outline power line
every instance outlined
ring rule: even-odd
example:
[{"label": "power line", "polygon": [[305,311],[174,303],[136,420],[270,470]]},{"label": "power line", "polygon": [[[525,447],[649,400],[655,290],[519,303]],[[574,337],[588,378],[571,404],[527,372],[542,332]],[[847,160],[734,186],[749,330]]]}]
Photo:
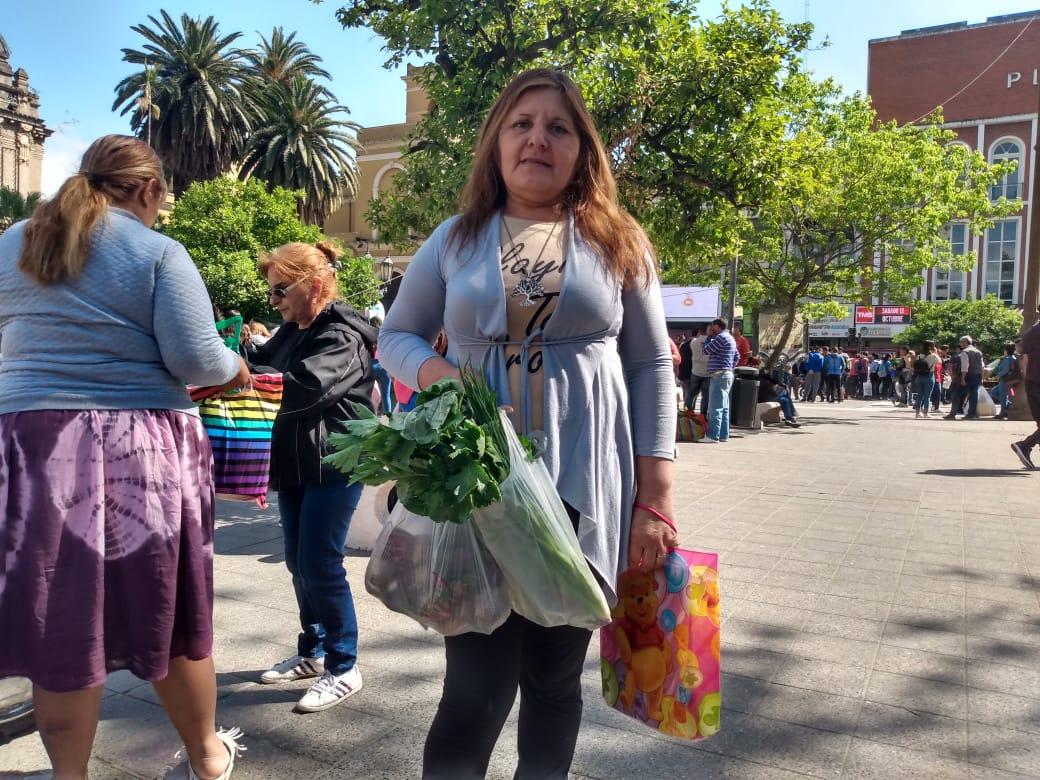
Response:
[{"label": "power line", "polygon": [[932,109],[911,122],[910,124],[916,124],[939,108],[954,100],[973,85],[984,75],[1012,48],[1025,33],[1036,19],[1038,17],[1031,17],[1022,29],[1001,53],[968,83],[950,97],[938,104]]}]

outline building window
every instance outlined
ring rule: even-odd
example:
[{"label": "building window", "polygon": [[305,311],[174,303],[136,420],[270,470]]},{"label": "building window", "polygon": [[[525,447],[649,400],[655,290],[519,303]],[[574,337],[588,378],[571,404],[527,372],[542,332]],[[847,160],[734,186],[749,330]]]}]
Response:
[{"label": "building window", "polygon": [[1022,158],[1021,146],[1017,141],[1005,140],[996,144],[991,153],[991,163],[997,163],[1011,161],[1018,163],[1017,168],[1008,174],[999,182],[991,187],[991,199],[995,200],[1001,197],[1005,197],[1009,199],[1016,199],[1020,197],[1021,189],[1020,178]]},{"label": "building window", "polygon": [[996,221],[995,226],[987,230],[987,241],[984,271],[983,295],[995,295],[1006,303],[1014,303],[1015,283],[1017,266],[1019,235],[1019,223],[1017,219]]},{"label": "building window", "polygon": [[[966,276],[965,272],[949,269],[942,269],[936,268],[934,272],[932,300],[936,301],[959,300],[964,298]],[[968,250],[968,232],[966,223],[952,223],[950,227],[950,237],[951,251],[954,256],[964,256]]]}]

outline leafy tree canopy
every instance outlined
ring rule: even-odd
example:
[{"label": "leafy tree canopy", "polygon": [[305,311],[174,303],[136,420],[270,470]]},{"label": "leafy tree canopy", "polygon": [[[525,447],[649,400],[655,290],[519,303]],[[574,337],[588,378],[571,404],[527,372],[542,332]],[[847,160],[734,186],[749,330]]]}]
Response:
[{"label": "leafy tree canopy", "polygon": [[[246,319],[271,316],[266,283],[259,274],[257,264],[262,253],[286,243],[297,241],[315,243],[323,238],[320,228],[302,223],[297,212],[298,192],[276,187],[271,193],[258,179],[242,182],[227,177],[194,184],[177,200],[163,228],[164,232],[184,245],[198,268],[214,303],[222,309],[238,308]],[[365,308],[379,299],[379,283],[370,260],[347,258],[339,275],[340,288],[345,300],[358,308]]]},{"label": "leafy tree canopy", "polygon": [[703,220],[726,205],[758,202],[757,192],[774,174],[764,153],[786,130],[770,106],[784,98],[784,79],[800,67],[799,55],[808,44],[811,26],[785,24],[764,0],[755,0],[738,10],[726,9],[717,20],[701,21],[691,0],[524,0],[447,4],[433,0],[352,0],[336,13],[344,27],[368,27],[385,39],[389,68],[414,57],[432,63],[418,73],[434,107],[417,126],[391,192],[370,204],[369,220],[387,240],[406,246],[410,235],[427,233],[454,210],[470,168],[472,152],[482,119],[505,84],[519,72],[537,66],[558,67],[572,74],[581,87],[612,157],[623,201],[648,229],[665,263],[701,256],[710,266],[734,243],[734,233],[724,222]]},{"label": "leafy tree canopy", "polygon": [[1022,313],[1007,306],[993,295],[979,300],[971,299],[940,302],[918,302],[914,304],[912,324],[893,338],[894,343],[918,346],[926,339],[955,347],[960,337],[967,335],[971,336],[980,350],[991,359],[1001,355],[1005,344],[1014,342],[1018,337],[1023,321]]},{"label": "leafy tree canopy", "polygon": [[16,222],[29,218],[41,199],[40,192],[33,192],[23,196],[19,191],[6,187],[0,187],[0,233],[4,232]]}]

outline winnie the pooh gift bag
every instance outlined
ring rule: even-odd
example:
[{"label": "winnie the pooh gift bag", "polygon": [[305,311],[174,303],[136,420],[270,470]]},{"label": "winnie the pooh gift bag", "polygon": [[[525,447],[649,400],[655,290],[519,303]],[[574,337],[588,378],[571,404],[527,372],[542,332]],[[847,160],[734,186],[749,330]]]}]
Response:
[{"label": "winnie the pooh gift bag", "polygon": [[663,566],[648,574],[633,570],[621,575],[618,585],[619,602],[612,613],[612,622],[601,630],[601,667],[604,697],[609,705],[663,733],[691,740],[712,736],[720,730],[721,702],[720,660],[720,607],[717,554],[673,549]]}]

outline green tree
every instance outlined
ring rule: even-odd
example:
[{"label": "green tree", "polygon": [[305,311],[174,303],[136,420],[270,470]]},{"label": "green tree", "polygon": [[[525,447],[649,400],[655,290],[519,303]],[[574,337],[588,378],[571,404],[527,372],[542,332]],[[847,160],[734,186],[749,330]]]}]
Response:
[{"label": "green tree", "polygon": [[[741,262],[741,296],[744,303],[778,305],[786,314],[786,328],[770,360],[774,360],[786,342],[799,308],[811,310],[821,303],[854,302],[873,294],[888,302],[908,302],[927,267],[967,270],[976,263],[974,253],[954,257],[943,229],[952,220],[961,220],[976,232],[1020,208],[1019,202],[989,200],[989,188],[1014,166],[987,164],[982,156],[950,142],[955,134],[941,128],[941,116],[920,126],[879,124],[868,100],[859,96],[841,97],[831,85],[805,82],[802,89],[813,98],[799,104],[815,106],[785,118],[789,133],[774,147],[773,184],[763,190],[755,212],[733,210],[728,217],[738,225]],[[873,262],[876,252],[884,252],[884,264]]]},{"label": "green tree", "polygon": [[248,74],[243,53],[231,45],[242,35],[238,32],[222,35],[212,15],[201,21],[183,13],[179,24],[163,9],[159,19],[149,15],[150,24],[140,24],[132,27],[146,42],[141,49],[123,48],[123,60],[145,68],[126,77],[116,86],[113,110],[122,108],[121,115],[130,114],[131,129],[140,137],[150,137],[150,143],[163,160],[173,181],[174,191],[179,194],[193,182],[212,178],[228,171],[241,155],[253,118],[254,108],[245,86]]},{"label": "green tree", "polygon": [[0,233],[4,232],[16,222],[29,218],[41,199],[40,192],[33,192],[23,196],[19,191],[6,187],[0,187]]},{"label": "green tree", "polygon": [[[320,229],[302,222],[297,212],[298,193],[280,187],[269,192],[260,180],[240,181],[224,177],[194,184],[177,200],[163,228],[164,232],[184,245],[198,268],[214,303],[223,309],[236,308],[247,318],[271,316],[266,283],[258,273],[257,264],[262,254],[283,244],[296,241],[314,243],[323,238]],[[379,299],[379,285],[372,264],[349,259],[338,275],[345,300],[362,309]]]},{"label": "green tree", "polygon": [[[426,234],[455,208],[470,167],[473,147],[483,117],[503,86],[517,73],[535,66],[559,67],[576,76],[612,156],[624,203],[649,229],[666,265],[693,256],[717,256],[734,237],[723,221],[702,221],[725,204],[738,205],[756,201],[756,191],[773,176],[762,154],[786,128],[772,118],[768,104],[782,97],[784,79],[800,68],[799,54],[808,44],[811,26],[785,24],[764,0],[756,0],[738,10],[726,9],[718,20],[700,21],[693,0],[502,0],[492,3],[445,4],[436,0],[353,0],[336,13],[344,27],[369,27],[386,41],[389,68],[415,56],[432,62],[418,74],[434,106],[414,131],[403,160],[406,169],[394,177],[392,191],[370,204],[369,221],[389,240],[404,245],[413,234]],[[710,238],[711,254],[697,251]]]},{"label": "green tree", "polygon": [[312,52],[304,42],[296,40],[296,31],[286,35],[281,26],[274,28],[269,39],[261,35],[261,42],[257,49],[244,52],[245,59],[249,64],[252,74],[261,88],[268,83],[278,83],[288,86],[297,76],[312,80],[319,78],[331,80],[331,74],[321,67],[322,58]]},{"label": "green tree", "polygon": [[913,309],[913,323],[892,339],[895,343],[918,347],[924,340],[930,340],[955,346],[963,335],[970,335],[980,350],[990,358],[999,357],[1005,344],[1014,342],[1018,337],[1023,320],[1022,312],[1007,306],[993,295],[980,300],[973,299],[938,302],[916,302]]},{"label": "green tree", "polygon": [[345,198],[354,195],[358,185],[358,171],[353,153],[361,150],[357,140],[358,124],[338,117],[348,114],[347,108],[335,103],[325,88],[298,74],[287,83],[269,82],[258,99],[260,116],[241,163],[240,175],[244,178],[254,176],[274,187],[282,187],[301,192],[300,214],[308,222],[318,224]]}]

